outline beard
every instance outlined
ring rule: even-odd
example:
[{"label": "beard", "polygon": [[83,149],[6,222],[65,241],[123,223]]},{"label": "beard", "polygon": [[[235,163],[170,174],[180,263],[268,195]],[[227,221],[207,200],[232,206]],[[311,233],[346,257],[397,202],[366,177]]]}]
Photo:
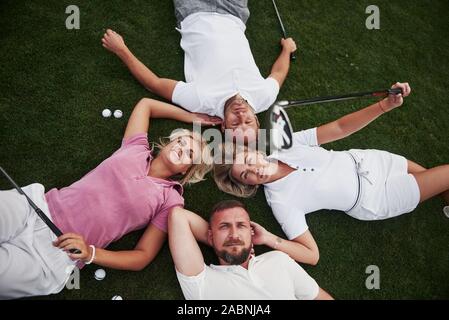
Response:
[{"label": "beard", "polygon": [[247,261],[250,255],[251,251],[251,245],[248,246],[250,247],[244,248],[238,253],[232,253],[225,250],[221,250],[221,251],[216,250],[216,255],[230,265],[240,265]]}]

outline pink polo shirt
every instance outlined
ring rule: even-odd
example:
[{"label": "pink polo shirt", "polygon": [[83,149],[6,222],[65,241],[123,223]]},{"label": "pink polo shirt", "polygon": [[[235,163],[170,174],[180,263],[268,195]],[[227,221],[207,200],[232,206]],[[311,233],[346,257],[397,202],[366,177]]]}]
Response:
[{"label": "pink polo shirt", "polygon": [[70,186],[62,189],[52,189],[46,193],[46,198],[53,220],[63,233],[75,233],[83,236],[87,244],[92,244],[103,249],[129,232],[144,228],[150,223],[162,231],[167,232],[167,222],[170,209],[177,206],[184,207],[184,200],[182,196],[182,186],[177,182],[154,178],[147,175],[151,164],[152,156],[148,141],[147,134],[140,134],[123,141],[120,149],[81,179]]}]

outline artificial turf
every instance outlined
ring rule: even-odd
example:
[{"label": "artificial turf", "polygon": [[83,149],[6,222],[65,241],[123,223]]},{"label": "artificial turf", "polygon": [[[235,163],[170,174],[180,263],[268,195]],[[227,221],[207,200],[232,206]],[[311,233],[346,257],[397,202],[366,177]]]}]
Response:
[{"label": "artificial turf", "polygon": [[[81,13],[81,30],[67,30],[65,8],[74,2],[64,0],[32,1],[1,0],[0,5],[0,163],[22,186],[38,181],[49,188],[66,186],[77,180],[114,152],[119,146],[126,122],[135,103],[142,97],[155,97],[137,83],[117,58],[102,48],[100,40],[106,28],[110,27],[123,35],[130,49],[156,73],[166,78],[183,79],[183,53],[179,45],[180,37],[176,29],[172,1],[76,1]],[[290,75],[279,95],[280,99],[294,99],[388,87],[395,81],[409,81],[414,91],[401,108],[385,116],[353,136],[327,147],[332,149],[369,148],[382,149],[403,155],[427,167],[449,163],[448,125],[449,121],[448,69],[449,65],[449,26],[448,22],[449,4],[446,0],[375,1],[381,11],[381,30],[368,30],[365,26],[367,1],[339,1],[281,0],[278,5],[289,33],[295,38],[299,46],[298,61],[292,64]],[[304,267],[323,288],[339,299],[449,299],[449,220],[442,214],[443,200],[435,199],[419,206],[412,214],[381,222],[360,222],[340,212],[321,212],[307,216],[310,229],[320,247],[321,259],[317,267]],[[66,290],[48,299],[109,299],[117,293],[126,299],[181,299],[182,294],[178,285],[169,251],[166,245],[152,264],[139,273],[107,270],[106,280],[99,282],[92,276],[97,266],[89,266],[81,271],[81,290]],[[270,0],[250,2],[251,17],[247,25],[247,34],[257,63],[263,75],[267,75],[279,51],[280,30]],[[367,105],[368,101],[313,106],[289,111],[295,130],[309,128],[326,122]],[[231,198],[217,190],[210,177],[206,182],[187,188],[185,193],[186,207],[206,217],[211,207],[218,201]],[[246,201],[254,220],[278,234],[282,233],[260,191],[255,198]],[[167,135],[175,128],[190,126],[167,120],[152,121],[149,137],[154,140]],[[370,264],[380,267],[381,290],[369,290],[365,287],[366,269]],[[132,249],[141,233],[136,231],[110,246],[111,250]],[[126,115],[120,120],[101,118],[101,111],[106,107],[122,109]],[[207,262],[215,262],[212,250],[203,248]],[[4,179],[0,179],[0,189],[11,188]]]}]

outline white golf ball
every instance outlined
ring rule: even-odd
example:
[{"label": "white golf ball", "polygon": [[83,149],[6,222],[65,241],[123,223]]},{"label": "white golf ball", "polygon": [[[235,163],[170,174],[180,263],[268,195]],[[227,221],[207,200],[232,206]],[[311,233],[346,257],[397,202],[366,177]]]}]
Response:
[{"label": "white golf ball", "polygon": [[118,119],[122,117],[123,116],[123,112],[120,110],[115,110],[114,113],[114,117]]},{"label": "white golf ball", "polygon": [[122,300],[124,299],[120,296],[118,295],[114,295],[116,296],[113,296],[111,300]]},{"label": "white golf ball", "polygon": [[95,279],[100,281],[104,279],[106,275],[106,273],[104,269],[99,269],[95,271]]},{"label": "white golf ball", "polygon": [[446,206],[443,210],[443,211],[447,218],[449,218],[449,206]]},{"label": "white golf ball", "polygon": [[106,118],[110,117],[112,114],[111,110],[107,109],[104,109],[102,112],[102,116]]}]

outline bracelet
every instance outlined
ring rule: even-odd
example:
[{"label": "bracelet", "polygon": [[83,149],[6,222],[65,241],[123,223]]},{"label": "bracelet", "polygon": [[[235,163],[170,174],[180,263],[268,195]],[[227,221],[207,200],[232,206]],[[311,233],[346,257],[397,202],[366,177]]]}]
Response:
[{"label": "bracelet", "polygon": [[274,250],[277,250],[279,246],[282,242],[282,239],[279,237],[277,237],[275,241],[275,243],[273,247]]},{"label": "bracelet", "polygon": [[96,251],[96,249],[94,245],[89,245],[89,248],[90,246],[93,250],[91,259],[87,262],[84,263],[87,265],[88,265],[92,263],[95,257]]},{"label": "bracelet", "polygon": [[387,112],[387,110],[386,112],[382,106],[382,102],[381,104],[382,101],[379,101],[378,103],[380,108],[384,114],[385,113]]}]

